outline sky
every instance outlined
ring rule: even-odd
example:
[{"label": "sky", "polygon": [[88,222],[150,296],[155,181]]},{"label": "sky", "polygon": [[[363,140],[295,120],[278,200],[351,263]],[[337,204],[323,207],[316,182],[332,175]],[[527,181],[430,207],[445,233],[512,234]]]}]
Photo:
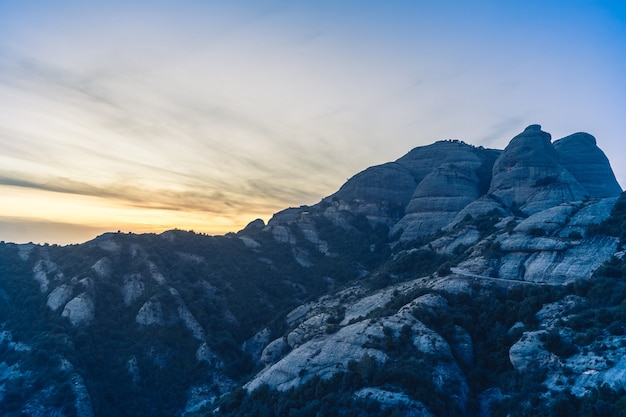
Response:
[{"label": "sky", "polygon": [[107,231],[153,233],[175,228],[216,235],[239,230],[255,218],[266,220],[285,207],[315,204],[338,189],[349,177],[370,166],[395,160],[413,148],[444,139],[459,139],[475,145],[501,149],[529,124],[540,124],[555,140],[581,130],[593,134],[610,161],[622,188],[626,183],[626,6],[623,1],[480,1],[261,0],[239,1],[76,1],[0,0],[0,240],[21,243],[79,244]]}]

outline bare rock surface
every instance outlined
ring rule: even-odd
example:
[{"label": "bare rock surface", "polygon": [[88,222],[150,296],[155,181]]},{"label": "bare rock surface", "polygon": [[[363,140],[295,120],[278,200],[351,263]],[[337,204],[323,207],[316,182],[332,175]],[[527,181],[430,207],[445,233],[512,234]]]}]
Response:
[{"label": "bare rock surface", "polygon": [[129,306],[144,294],[145,286],[140,273],[135,273],[131,274],[127,274],[124,278],[122,289],[122,294],[125,306]]},{"label": "bare rock surface", "polygon": [[578,182],[559,162],[559,155],[552,145],[550,134],[542,131],[540,125],[531,125],[520,134],[513,138],[502,154],[496,161],[493,168],[493,175],[489,192],[502,201],[506,206],[518,208],[529,215],[560,204],[564,202],[582,200],[589,195]]},{"label": "bare rock surface", "polygon": [[95,313],[95,306],[93,301],[87,293],[82,293],[75,297],[66,304],[62,314],[63,317],[67,317],[74,326],[78,326],[90,324],[93,321]]},{"label": "bare rock surface", "polygon": [[143,325],[165,325],[165,319],[162,304],[154,297],[144,303],[138,312],[135,319],[138,324]]},{"label": "bare rock surface", "polygon": [[596,144],[596,140],[593,136],[586,133],[579,132],[558,140],[553,143],[555,149],[559,155],[561,164],[568,170],[585,189],[591,198],[595,198],[614,197],[619,195],[622,191],[616,179],[605,154]]},{"label": "bare rock surface", "polygon": [[72,297],[73,291],[73,286],[66,284],[62,284],[61,286],[57,287],[48,295],[47,300],[47,306],[54,311],[65,305]]},{"label": "bare rock surface", "polygon": [[381,404],[382,409],[383,408],[402,406],[407,417],[434,417],[434,416],[423,403],[414,400],[404,393],[394,392],[389,391],[378,388],[363,388],[354,393],[354,398],[359,399],[366,399],[373,400]]}]

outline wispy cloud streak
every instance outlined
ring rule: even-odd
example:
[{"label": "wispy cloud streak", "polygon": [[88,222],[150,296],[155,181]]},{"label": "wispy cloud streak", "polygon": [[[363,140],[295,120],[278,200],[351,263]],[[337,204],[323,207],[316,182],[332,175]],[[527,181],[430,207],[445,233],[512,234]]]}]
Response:
[{"label": "wispy cloud streak", "polygon": [[[582,129],[594,134],[610,158],[622,183],[626,177],[622,156],[619,139],[625,130],[623,94],[626,84],[619,69],[626,63],[626,18],[622,7],[533,3],[522,6],[485,2],[479,14],[464,2],[453,8],[419,2],[288,2],[280,0],[236,3],[212,2],[83,2],[64,0],[54,3],[0,2],[0,152],[0,187],[45,193],[59,197],[85,196],[128,208],[233,219],[233,231],[242,226],[240,218],[264,213],[265,217],[286,206],[313,203],[335,191],[345,179],[368,166],[396,159],[413,147],[446,138],[458,138],[483,146],[500,147],[529,123],[540,123],[557,138]],[[46,221],[44,209],[38,221]]]}]

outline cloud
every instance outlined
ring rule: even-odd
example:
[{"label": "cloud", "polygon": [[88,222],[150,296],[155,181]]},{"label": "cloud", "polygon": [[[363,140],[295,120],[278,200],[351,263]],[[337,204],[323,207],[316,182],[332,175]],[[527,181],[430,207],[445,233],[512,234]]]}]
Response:
[{"label": "cloud", "polygon": [[196,2],[175,5],[166,2],[96,3],[65,2],[0,8],[0,59],[0,185],[59,196],[85,196],[132,209],[177,212],[180,216],[209,214],[233,219],[252,212],[270,214],[288,205],[312,204],[339,188],[344,180],[369,166],[396,159],[412,148],[450,137],[489,147],[502,147],[529,123],[540,123],[556,137],[584,129],[597,136],[600,144],[615,139],[611,156],[617,167],[624,165],[620,159],[624,82],[619,69],[624,61],[623,25],[585,8],[564,10],[532,4],[521,9],[488,3],[474,16],[463,4],[453,8],[407,2],[395,7],[374,3],[300,2],[271,1],[238,3]]}]

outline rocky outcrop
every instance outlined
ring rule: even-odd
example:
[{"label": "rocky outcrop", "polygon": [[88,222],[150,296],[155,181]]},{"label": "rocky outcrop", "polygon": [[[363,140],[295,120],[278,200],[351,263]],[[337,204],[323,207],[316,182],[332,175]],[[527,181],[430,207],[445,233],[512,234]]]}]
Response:
[{"label": "rocky outcrop", "polygon": [[47,299],[47,306],[54,311],[58,310],[62,306],[63,306],[72,298],[73,290],[73,286],[66,284],[64,284],[54,289],[48,296]]},{"label": "rocky outcrop", "polygon": [[[618,238],[602,236],[585,236],[587,228],[592,224],[600,223],[609,217],[617,198],[607,198],[599,200],[589,200],[562,204],[536,213],[524,219],[512,217],[506,218],[496,225],[498,231],[490,238],[473,246],[475,253],[466,260],[459,264],[459,268],[477,275],[506,279],[520,280],[553,285],[562,285],[590,277],[592,272],[613,255],[618,249]],[[469,233],[470,229],[442,238],[445,243],[454,236],[462,236]],[[491,259],[482,258],[477,254],[493,252],[495,247],[497,253],[488,255]],[[430,246],[437,249],[434,241]]]},{"label": "rocky outcrop", "polygon": [[391,407],[404,409],[402,410],[406,413],[403,415],[414,417],[434,417],[434,416],[423,403],[414,400],[404,393],[393,392],[377,388],[363,388],[354,393],[354,399],[377,401],[380,404],[382,409],[390,408]]},{"label": "rocky outcrop", "polygon": [[85,325],[89,324],[93,321],[95,313],[95,306],[93,301],[87,293],[81,293],[66,304],[62,314],[63,317],[67,317],[70,321],[72,325],[77,326]]},{"label": "rocky outcrop", "polygon": [[[550,134],[542,131],[540,125],[530,125],[523,132],[512,139],[504,151],[474,147],[457,140],[440,141],[428,146],[417,147],[396,161],[368,168],[351,178],[334,194],[322,200],[320,204],[310,207],[291,208],[277,213],[269,222],[266,230],[271,230],[275,240],[295,245],[297,240],[288,225],[298,223],[307,240],[317,245],[320,252],[328,254],[327,242],[320,242],[313,222],[302,222],[310,216],[322,215],[345,228],[350,227],[342,213],[364,214],[372,224],[382,223],[390,226],[390,234],[405,242],[430,235],[440,230],[449,231],[469,217],[475,218],[488,213],[497,212],[504,216],[528,216],[568,202],[578,202],[590,198],[616,197],[621,191],[605,155],[597,146],[594,138],[588,134],[578,133],[552,143]],[[297,257],[299,263],[308,265],[308,259]]]},{"label": "rocky outcrop", "polygon": [[[463,204],[468,194],[476,194],[463,188],[469,176],[474,188],[478,188],[478,195],[483,194],[488,186],[491,166],[499,151],[477,148],[457,140],[440,141],[428,146],[417,147],[396,161],[369,168],[351,178],[334,194],[323,201],[334,203],[340,210],[347,210],[353,213],[365,214],[372,223],[381,223],[392,226],[407,213],[426,213],[432,211],[419,205],[425,202],[419,198],[428,195],[439,196],[449,200],[441,202],[448,211],[458,211],[457,207]],[[461,191],[461,195],[454,195],[439,186],[445,186],[450,181],[455,184],[457,191]],[[418,188],[430,174],[434,175],[418,191]],[[418,199],[410,212],[407,207],[415,198]],[[448,174],[447,169],[453,169],[454,173]],[[455,197],[461,197],[459,201],[455,201]],[[426,228],[431,227],[424,223]]]},{"label": "rocky outcrop", "polygon": [[128,306],[134,302],[144,294],[145,285],[142,280],[142,275],[139,273],[134,273],[132,274],[128,274],[124,276],[124,280],[122,288],[122,294],[125,306]]},{"label": "rocky outcrop", "polygon": [[560,158],[560,162],[574,177],[585,189],[591,198],[601,198],[618,196],[621,192],[621,188],[617,182],[606,155],[597,147],[596,140],[593,136],[586,133],[577,133],[558,140],[553,143],[554,147]]},{"label": "rocky outcrop", "polygon": [[205,332],[201,325],[185,305],[181,303],[177,309],[178,315],[181,320],[185,326],[191,333],[195,339],[200,340],[205,340],[206,336]]},{"label": "rocky outcrop", "polygon": [[513,138],[502,154],[496,161],[493,168],[493,174],[489,193],[498,198],[504,205],[517,209],[527,214],[532,214],[569,201],[579,201],[589,196],[587,192],[569,172],[559,163],[559,155],[552,145],[550,134],[542,131],[540,125],[531,125],[520,134]]},{"label": "rocky outcrop", "polygon": [[105,257],[97,261],[92,267],[92,268],[97,275],[102,278],[109,278],[112,272],[112,267],[110,259]]},{"label": "rocky outcrop", "polygon": [[144,303],[136,315],[135,320],[138,324],[143,325],[164,325],[165,321],[163,309],[162,304],[154,297]]},{"label": "rocky outcrop", "polygon": [[[585,346],[577,346],[577,340],[586,340],[567,326],[569,322],[575,319],[578,311],[585,305],[585,299],[571,294],[558,301],[546,305],[535,315],[539,323],[538,329],[524,332],[521,338],[510,348],[509,355],[511,363],[517,371],[524,372],[538,371],[547,373],[543,385],[552,392],[569,392],[578,397],[582,397],[601,386],[618,390],[622,388],[626,382],[626,335],[613,335],[603,330],[598,331],[591,341],[583,342]],[[564,342],[570,346],[566,353],[556,353],[548,351],[546,344],[548,334],[560,340],[561,351]]]},{"label": "rocky outcrop", "polygon": [[39,283],[41,292],[45,292],[48,290],[51,280],[63,280],[63,274],[55,263],[48,260],[39,260],[35,265],[33,269],[33,278]]},{"label": "rocky outcrop", "polygon": [[462,209],[475,200],[481,195],[480,180],[476,172],[482,162],[478,160],[471,164],[460,165],[456,163],[446,163],[431,171],[418,185],[406,210],[406,215],[394,226],[392,233],[402,230],[401,240],[410,240],[431,234],[448,225]]},{"label": "rocky outcrop", "polygon": [[[388,360],[384,340],[391,341],[402,333],[419,352],[433,358],[434,365],[441,361],[437,379],[459,387],[459,392],[465,392],[466,388],[460,369],[455,365],[450,365],[453,357],[451,347],[445,339],[416,319],[412,311],[419,308],[432,309],[446,308],[447,303],[443,297],[432,294],[422,295],[384,317],[373,319],[366,317],[374,311],[382,309],[396,297],[410,294],[421,281],[413,281],[396,285],[366,296],[356,289],[347,289],[332,297],[324,297],[318,301],[298,308],[290,313],[287,318],[294,328],[284,336],[269,343],[263,352],[261,362],[266,364],[266,368],[257,374],[245,387],[251,392],[264,384],[282,391],[301,385],[316,376],[325,379],[346,370],[351,361],[358,362],[367,357],[379,363],[383,363]],[[469,361],[472,348],[464,345],[472,341],[459,329],[458,347]],[[349,302],[350,293],[355,297]],[[343,320],[338,321],[343,313]]]},{"label": "rocky outcrop", "polygon": [[512,346],[509,351],[509,358],[511,363],[516,370],[523,372],[530,370],[536,370],[546,366],[550,362],[555,361],[556,357],[546,350],[542,341],[542,336],[546,336],[546,331],[540,331],[526,332],[523,337]]},{"label": "rocky outcrop", "polygon": [[336,204],[338,209],[366,215],[371,222],[375,223],[394,224],[404,213],[404,209],[409,202],[417,184],[415,177],[402,163],[394,162],[369,168],[351,178],[334,194],[327,199]]}]

